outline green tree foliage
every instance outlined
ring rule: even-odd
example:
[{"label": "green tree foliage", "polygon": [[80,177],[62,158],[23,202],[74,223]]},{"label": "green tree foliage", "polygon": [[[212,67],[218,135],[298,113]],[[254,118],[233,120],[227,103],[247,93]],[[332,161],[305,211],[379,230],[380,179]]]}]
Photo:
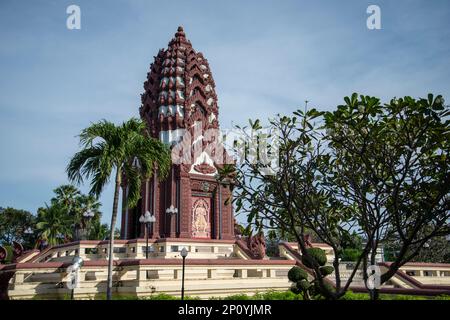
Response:
[{"label": "green tree foliage", "polygon": [[117,216],[120,189],[123,177],[126,177],[126,182],[128,189],[127,205],[132,207],[136,205],[140,197],[142,182],[151,177],[155,169],[158,168],[159,178],[165,178],[169,171],[171,162],[169,149],[158,140],[151,138],[146,131],[146,125],[140,120],[133,118],[118,126],[105,120],[93,124],[81,132],[80,137],[81,150],[74,155],[67,167],[67,173],[70,180],[81,184],[84,178],[89,179],[91,187],[90,194],[98,197],[104,189],[112,175],[114,179],[114,190],[113,209],[110,226],[109,247],[108,251],[109,255],[108,274],[107,299],[111,300],[113,252],[114,233]]},{"label": "green tree foliage", "polygon": [[360,249],[346,248],[342,250],[341,259],[342,261],[349,262],[356,262],[361,255],[362,254],[362,250]]},{"label": "green tree foliage", "polygon": [[0,211],[0,245],[10,245],[12,241],[16,241],[22,244],[25,249],[29,249],[33,247],[35,239],[33,235],[25,232],[28,228],[33,229],[35,225],[35,218],[30,212],[23,210],[16,209],[9,207]]},{"label": "green tree foliage", "polygon": [[[101,205],[96,196],[82,194],[74,185],[62,185],[54,190],[55,196],[51,200],[51,206],[56,205],[62,208],[71,219],[72,229],[72,240],[82,240],[86,238],[94,240],[96,238],[90,238],[90,229],[92,225],[100,221],[101,217],[100,209]],[[93,217],[88,218],[83,215],[88,212],[92,213]]]},{"label": "green tree foliage", "polygon": [[342,240],[342,247],[341,256],[340,256],[342,261],[351,262],[356,262],[361,255],[362,254],[363,242],[363,238],[355,232],[352,232],[354,233],[343,234],[344,238]]},{"label": "green tree foliage", "polygon": [[450,134],[448,117],[450,113],[449,108],[445,106],[442,96],[428,95],[427,99],[416,99],[409,97],[393,99],[387,104],[381,105],[378,98],[354,95],[345,98],[346,105],[338,106],[337,111],[325,113],[326,138],[331,151],[332,177],[329,182],[335,193],[335,197],[347,207],[354,207],[354,219],[367,241],[366,249],[363,253],[364,265],[375,263],[376,251],[381,243],[393,241],[398,243],[399,249],[396,258],[381,278],[382,283],[386,282],[403,264],[414,259],[427,242],[431,239],[449,234],[450,203],[449,198],[450,182],[449,165]]},{"label": "green tree foliage", "polygon": [[63,243],[67,241],[69,236],[72,232],[71,231],[72,219],[67,213],[65,209],[62,205],[57,204],[53,204],[53,205],[38,209],[37,220],[36,228],[39,234],[42,239],[46,240],[49,245],[55,245]]},{"label": "green tree foliage", "polygon": [[109,228],[107,224],[102,224],[100,220],[96,220],[98,221],[93,221],[89,230],[89,238],[91,239],[100,240],[104,240],[108,238],[108,236]]},{"label": "green tree foliage", "polygon": [[443,263],[450,263],[450,244],[446,237],[441,236],[439,237],[431,238],[419,251],[417,255],[411,260],[418,262]]},{"label": "green tree foliage", "polygon": [[55,196],[51,199],[51,203],[54,204],[59,205],[67,210],[68,214],[72,214],[79,209],[79,199],[82,193],[75,186],[71,185],[62,185],[53,190]]},{"label": "green tree foliage", "polygon": [[[63,243],[69,241],[81,240],[86,239],[94,240],[98,239],[94,232],[90,232],[94,225],[100,224],[101,214],[100,209],[101,205],[97,198],[91,195],[82,194],[79,189],[72,185],[62,185],[54,189],[54,197],[51,198],[50,205],[38,209],[37,222],[37,236],[42,239],[47,241],[50,245]],[[83,215],[87,212],[91,212],[93,217],[88,218]]]},{"label": "green tree foliage", "polygon": [[[450,263],[450,244],[446,237],[440,236],[431,239],[421,248],[418,253],[411,261],[419,262],[440,263]],[[397,257],[400,250],[400,246],[397,242],[387,243],[384,247],[385,257],[386,261],[394,261]]]},{"label": "green tree foliage", "polygon": [[[354,94],[344,98],[345,104],[339,105],[335,111],[322,113],[314,109],[294,112],[292,116],[278,116],[270,121],[271,128],[279,133],[279,146],[265,146],[269,153],[277,153],[279,161],[277,174],[264,174],[265,165],[247,158],[239,165],[226,167],[219,173],[219,179],[229,179],[231,188],[236,192],[235,202],[237,210],[247,214],[249,225],[257,229],[282,230],[297,241],[301,254],[307,258],[309,254],[304,240],[308,230],[312,230],[319,240],[333,248],[336,290],[328,290],[318,266],[314,266],[315,284],[323,290],[326,298],[337,299],[345,293],[358,269],[374,264],[378,248],[384,243],[395,242],[400,246],[395,259],[381,278],[381,283],[388,281],[403,264],[414,259],[429,240],[450,234],[450,208],[449,195],[450,181],[448,156],[450,144],[449,116],[450,112],[442,97],[430,95],[425,99],[416,99],[409,97],[394,99],[383,105],[378,98]],[[355,260],[354,267],[345,283],[341,283],[338,265],[345,249],[360,250]],[[260,144],[245,142],[235,144],[240,154],[249,155],[260,149]],[[350,242],[353,233],[365,241],[357,245]],[[250,121],[251,129],[261,129],[260,121]]]}]

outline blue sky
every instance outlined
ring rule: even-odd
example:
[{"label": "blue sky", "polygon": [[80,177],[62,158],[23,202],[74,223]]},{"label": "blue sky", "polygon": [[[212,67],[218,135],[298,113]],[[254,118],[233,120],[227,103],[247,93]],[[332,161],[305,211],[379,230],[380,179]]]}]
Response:
[{"label": "blue sky", "polygon": [[[384,101],[396,96],[410,95],[418,98],[432,92],[450,98],[450,2],[446,0],[420,1],[349,1],[251,0],[209,1],[203,0],[157,1],[145,0],[115,1],[39,0],[33,1],[1,0],[0,9],[0,205],[26,209],[33,212],[51,198],[53,188],[67,182],[65,168],[69,159],[78,149],[77,134],[90,123],[104,118],[118,123],[138,114],[143,83],[154,56],[160,48],[165,48],[179,25],[183,26],[195,49],[204,53],[212,69],[219,101],[220,122],[223,129],[247,122],[248,118],[268,118],[277,113],[290,113],[309,100],[311,106],[327,111],[341,103],[343,97],[355,92],[378,96]],[[66,9],[71,3],[81,7],[81,30],[67,30],[66,25]],[[367,8],[371,3],[381,7],[382,30],[366,29]],[[101,198],[105,222],[109,222],[113,191],[110,185]]]}]

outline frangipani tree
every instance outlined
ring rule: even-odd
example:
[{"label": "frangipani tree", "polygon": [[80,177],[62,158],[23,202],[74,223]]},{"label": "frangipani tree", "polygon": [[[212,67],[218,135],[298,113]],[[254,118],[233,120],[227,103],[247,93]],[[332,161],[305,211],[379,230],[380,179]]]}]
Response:
[{"label": "frangipani tree", "polygon": [[[305,243],[305,237],[311,229],[321,242],[331,245],[334,253],[334,267],[335,289],[330,288],[321,273],[319,264],[312,263],[311,268],[314,272],[318,289],[327,299],[337,299],[345,294],[357,272],[362,268],[367,279],[366,266],[376,264],[377,249],[387,241],[395,241],[399,246],[399,252],[386,271],[379,275],[381,285],[389,280],[401,266],[415,257],[428,240],[450,234],[450,175],[449,171],[450,131],[449,109],[441,96],[429,95],[427,99],[414,99],[410,97],[395,99],[383,105],[378,98],[354,94],[344,99],[345,103],[332,112],[323,113],[313,109],[294,112],[294,116],[279,116],[269,122],[279,133],[279,169],[276,174],[266,175],[261,169],[263,164],[246,159],[236,167],[237,173],[233,180],[236,196],[236,210],[247,214],[249,224],[258,229],[281,230],[297,240],[300,252],[307,260],[311,258]],[[355,232],[365,240],[348,278],[342,281],[339,269],[339,260],[342,255],[344,241]],[[226,167],[222,170],[220,179],[229,176],[234,169]],[[253,121],[252,128],[258,129],[260,121]],[[371,290],[372,298],[377,298],[377,289]]]},{"label": "frangipani tree", "polygon": [[[450,110],[444,103],[442,96],[429,94],[427,98],[415,99],[411,97],[395,98],[383,105],[378,98],[354,94],[345,98],[345,104],[338,106],[337,110],[324,115],[327,134],[325,138],[330,149],[331,174],[328,178],[326,188],[347,208],[355,208],[353,218],[367,242],[367,251],[362,257],[365,272],[367,264],[374,265],[377,249],[384,243],[392,241],[398,243],[398,252],[386,272],[381,275],[381,284],[389,280],[403,264],[413,259],[430,239],[450,235],[450,158]],[[376,299],[378,292],[375,288],[372,293]]]}]

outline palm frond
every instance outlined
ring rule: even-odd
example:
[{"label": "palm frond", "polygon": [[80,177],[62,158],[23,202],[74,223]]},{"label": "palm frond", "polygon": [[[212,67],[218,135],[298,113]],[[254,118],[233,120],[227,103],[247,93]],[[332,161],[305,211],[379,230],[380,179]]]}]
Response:
[{"label": "palm frond", "polygon": [[133,133],[144,134],[146,127],[145,123],[141,120],[137,118],[132,118],[122,124],[121,129],[124,132],[129,133]]},{"label": "palm frond", "polygon": [[103,150],[98,146],[95,146],[83,149],[75,154],[70,161],[67,167],[66,166],[66,171],[68,175],[69,180],[78,184],[83,183],[83,175],[90,172],[88,171],[93,167],[90,165],[86,166],[86,163],[92,161],[91,159],[97,157],[101,156]]},{"label": "palm frond", "polygon": [[127,202],[129,209],[135,207],[138,201],[141,197],[141,187],[142,181],[140,172],[138,168],[134,166],[130,163],[126,163],[123,168],[125,174],[127,178],[128,193]]},{"label": "palm frond", "polygon": [[105,141],[111,142],[115,140],[117,135],[117,128],[113,123],[103,119],[97,123],[93,123],[88,127],[82,130],[79,136],[80,140],[80,144],[85,148],[93,145],[95,139],[101,139]]}]

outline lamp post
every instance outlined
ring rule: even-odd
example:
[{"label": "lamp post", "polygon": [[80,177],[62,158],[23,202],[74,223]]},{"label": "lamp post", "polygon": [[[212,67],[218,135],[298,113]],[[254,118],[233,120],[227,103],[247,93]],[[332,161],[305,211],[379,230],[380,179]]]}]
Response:
[{"label": "lamp post", "polygon": [[170,231],[170,237],[175,236],[174,234],[174,230],[172,228],[172,221],[174,216],[178,213],[178,209],[171,205],[170,207],[166,209],[166,215],[167,213],[170,217]]},{"label": "lamp post", "polygon": [[149,232],[149,228],[150,224],[156,221],[156,219],[154,215],[153,215],[148,211],[146,211],[145,214],[141,215],[139,219],[139,222],[143,224],[145,224],[146,232],[146,259],[148,259],[148,250],[149,252],[148,244]]},{"label": "lamp post", "polygon": [[182,281],[181,296],[181,300],[184,300],[184,288],[185,270],[185,260],[188,254],[188,252],[184,246],[183,249],[181,251],[181,256],[183,260],[182,267]]}]

